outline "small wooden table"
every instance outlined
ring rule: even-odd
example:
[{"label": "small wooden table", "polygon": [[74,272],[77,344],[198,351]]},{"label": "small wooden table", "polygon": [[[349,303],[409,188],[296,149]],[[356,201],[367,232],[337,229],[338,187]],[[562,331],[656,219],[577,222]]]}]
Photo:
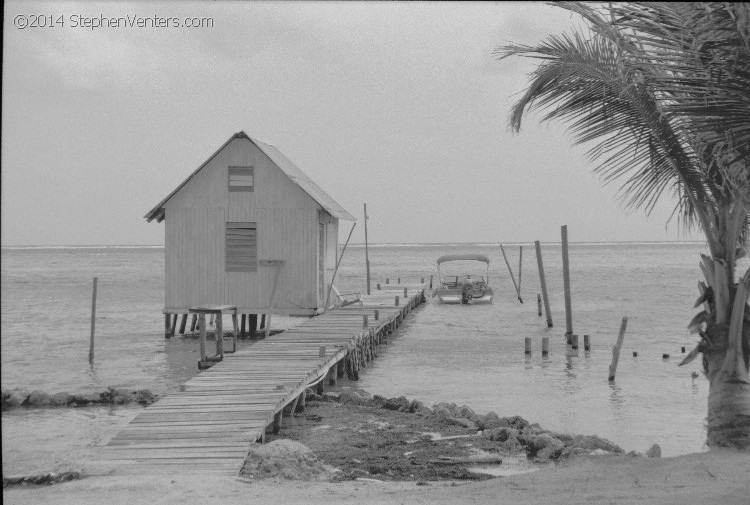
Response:
[{"label": "small wooden table", "polygon": [[[200,333],[200,359],[198,363],[199,369],[209,368],[214,363],[222,360],[224,356],[222,318],[222,314],[227,313],[232,314],[233,328],[232,342],[233,344],[232,351],[225,351],[228,353],[232,353],[236,351],[236,344],[238,331],[237,310],[236,305],[204,305],[190,308],[188,313],[198,314]],[[206,314],[213,314],[218,316],[216,320],[216,356],[206,356]]]}]

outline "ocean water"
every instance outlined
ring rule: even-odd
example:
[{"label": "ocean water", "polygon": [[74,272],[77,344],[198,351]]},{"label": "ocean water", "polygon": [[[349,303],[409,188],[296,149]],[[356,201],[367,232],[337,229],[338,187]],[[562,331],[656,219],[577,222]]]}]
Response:
[{"label": "ocean water", "polygon": [[[461,306],[440,305],[433,299],[412,314],[360,377],[359,386],[378,394],[420,399],[429,405],[443,400],[467,405],[480,413],[492,410],[502,416],[520,415],[550,430],[601,435],[629,450],[643,450],[658,442],[665,456],[704,450],[707,382],[703,376],[693,379],[690,372],[701,369],[697,361],[679,368],[682,345],[691,350],[697,339],[685,330],[697,292],[701,243],[574,243],[570,245],[571,292],[574,333],[579,334],[581,350],[574,354],[564,346],[565,321],[560,243],[541,244],[554,326],[549,329],[537,314],[536,295],[540,290],[533,244],[524,244],[520,292],[525,303],[519,303],[497,244],[436,244],[370,245],[371,290],[387,279],[413,283],[436,274],[435,261],[441,254],[478,253],[491,257],[489,278],[496,294],[493,305]],[[0,371],[3,389],[18,387],[56,392],[100,391],[109,387],[146,388],[163,395],[197,373],[198,340],[192,336],[163,339],[164,251],[162,247],[2,247]],[[3,471],[63,468],[75,451],[103,444],[138,413],[138,407],[99,407],[91,409],[21,409],[3,413]],[[335,281],[342,292],[365,292],[365,246],[350,244],[345,253]],[[614,384],[607,381],[611,351],[623,316],[630,318]],[[92,279],[98,277],[95,362],[88,365]],[[519,244],[504,244],[518,281]],[[299,325],[303,318],[274,317],[274,327]],[[550,356],[541,357],[541,337],[550,336]],[[532,357],[524,356],[524,336],[533,338]],[[583,334],[591,335],[592,351],[583,351]]]}]

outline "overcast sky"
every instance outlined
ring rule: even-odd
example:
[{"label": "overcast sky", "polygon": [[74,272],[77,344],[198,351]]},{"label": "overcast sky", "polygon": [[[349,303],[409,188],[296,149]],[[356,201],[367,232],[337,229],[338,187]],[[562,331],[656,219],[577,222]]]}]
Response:
[{"label": "overcast sky", "polygon": [[[675,240],[697,238],[681,234],[676,222],[665,226],[674,202],[668,200],[648,218],[640,211],[627,213],[617,199],[617,186],[602,186],[579,148],[573,148],[561,124],[540,124],[531,116],[520,134],[510,133],[506,122],[515,96],[524,89],[531,63],[518,60],[496,61],[491,51],[509,41],[532,43],[580,22],[562,9],[531,3],[354,3],[84,2],[68,3],[6,2],[3,42],[2,183],[2,245],[164,244],[164,224],[148,223],[142,217],[233,134],[241,130],[278,148],[360,221],[351,241],[363,242],[362,205],[368,203],[368,233],[371,243],[560,241],[560,225],[568,224],[570,241]],[[203,28],[177,28],[187,18],[211,18]],[[128,26],[164,18],[168,27]],[[104,18],[122,18],[117,26],[95,28]],[[344,223],[342,242],[350,226]]]}]

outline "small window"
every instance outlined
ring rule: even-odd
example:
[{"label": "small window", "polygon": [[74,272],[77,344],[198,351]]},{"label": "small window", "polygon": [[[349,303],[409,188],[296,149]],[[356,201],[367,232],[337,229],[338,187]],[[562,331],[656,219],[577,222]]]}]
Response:
[{"label": "small window", "polygon": [[255,222],[226,222],[226,272],[257,272],[257,227]]},{"label": "small window", "polygon": [[230,166],[228,170],[228,187],[230,192],[252,192],[254,189],[254,171],[253,167],[244,167]]}]

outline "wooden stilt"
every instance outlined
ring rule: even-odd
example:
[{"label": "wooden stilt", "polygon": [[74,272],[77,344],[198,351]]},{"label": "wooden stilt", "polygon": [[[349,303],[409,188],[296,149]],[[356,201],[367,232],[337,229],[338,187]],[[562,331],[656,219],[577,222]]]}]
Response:
[{"label": "wooden stilt", "polygon": [[584,335],[584,350],[586,351],[590,351],[590,335]]},{"label": "wooden stilt", "polygon": [[166,313],[164,317],[165,317],[165,338],[170,338],[170,329],[171,315],[167,313]]},{"label": "wooden stilt", "polygon": [[281,428],[281,424],[283,415],[282,412],[283,409],[277,412],[274,416],[274,418],[272,428],[272,432],[274,435],[278,434]]},{"label": "wooden stilt", "polygon": [[525,354],[527,355],[531,355],[531,338],[529,337],[525,337]]},{"label": "wooden stilt", "polygon": [[249,330],[251,336],[255,336],[257,330],[258,322],[258,315],[256,314],[251,314],[248,316]]},{"label": "wooden stilt", "polygon": [[177,317],[179,316],[176,314],[174,314],[171,321],[170,330],[170,337],[174,336],[176,331]]},{"label": "wooden stilt", "polygon": [[547,327],[553,327],[553,321],[552,323],[551,313],[549,305],[549,301],[546,284],[541,250],[540,244],[539,240],[534,242],[535,245],[539,274],[542,291],[543,298],[546,317]]},{"label": "wooden stilt", "polygon": [[381,290],[381,285],[379,282],[377,285],[377,290]]},{"label": "wooden stilt", "polygon": [[306,390],[300,394],[300,395],[297,409],[300,411],[304,411],[306,404]]},{"label": "wooden stilt", "polygon": [[197,320],[197,314],[192,314],[190,332],[193,333],[194,333],[196,328]]},{"label": "wooden stilt", "polygon": [[546,357],[549,353],[549,337],[543,337],[542,340],[542,355]]},{"label": "wooden stilt", "polygon": [[399,297],[397,294],[395,297],[395,306],[399,306]]},{"label": "wooden stilt", "polygon": [[338,362],[331,367],[329,374],[329,385],[331,386],[335,386],[337,382],[338,372]]},{"label": "wooden stilt", "polygon": [[537,296],[538,314],[539,317],[543,316],[542,315],[542,303],[541,294],[538,293]]},{"label": "wooden stilt", "polygon": [[182,314],[180,323],[179,332],[182,335],[184,335],[188,316],[187,314]]},{"label": "wooden stilt", "polygon": [[337,373],[337,378],[342,378],[344,375],[344,361],[341,361],[337,363],[337,369],[336,367]]},{"label": "wooden stilt", "polygon": [[266,316],[265,314],[261,314],[260,321],[259,330],[264,330],[266,325]]},{"label": "wooden stilt", "polygon": [[379,319],[379,310],[376,309],[374,312],[374,320],[378,321]]},{"label": "wooden stilt", "polygon": [[572,334],[571,337],[571,345],[573,350],[578,350],[578,335],[576,334]]},{"label": "wooden stilt", "polygon": [[240,338],[245,340],[246,336],[246,323],[247,317],[246,313],[241,315],[240,330]]},{"label": "wooden stilt", "polygon": [[368,328],[368,315],[363,315],[363,328]]}]

